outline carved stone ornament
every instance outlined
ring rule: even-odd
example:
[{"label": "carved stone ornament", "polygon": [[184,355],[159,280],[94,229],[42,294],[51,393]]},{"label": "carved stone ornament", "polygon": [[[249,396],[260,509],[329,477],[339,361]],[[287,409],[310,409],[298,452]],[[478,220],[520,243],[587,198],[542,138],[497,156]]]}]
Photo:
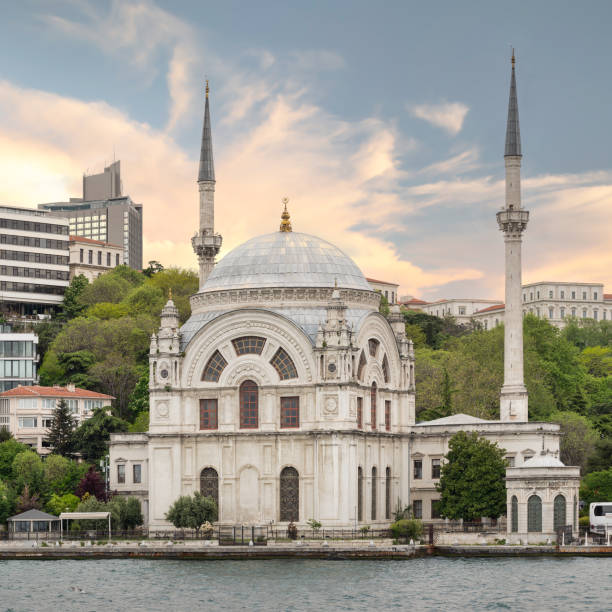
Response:
[{"label": "carved stone ornament", "polygon": [[169,409],[168,402],[164,400],[156,402],[156,413],[158,417],[163,418],[167,418],[169,413]]},{"label": "carved stone ornament", "polygon": [[338,410],[338,401],[337,396],[327,396],[324,401],[324,412],[327,414],[337,414]]}]

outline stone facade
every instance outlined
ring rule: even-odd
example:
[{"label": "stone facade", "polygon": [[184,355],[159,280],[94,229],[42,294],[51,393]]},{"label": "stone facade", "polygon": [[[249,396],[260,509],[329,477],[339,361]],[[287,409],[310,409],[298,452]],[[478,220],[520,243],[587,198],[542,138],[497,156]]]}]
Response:
[{"label": "stone facade", "polygon": [[78,275],[84,275],[91,283],[99,276],[115,267],[123,264],[123,247],[106,242],[77,236],[70,236],[70,280]]}]

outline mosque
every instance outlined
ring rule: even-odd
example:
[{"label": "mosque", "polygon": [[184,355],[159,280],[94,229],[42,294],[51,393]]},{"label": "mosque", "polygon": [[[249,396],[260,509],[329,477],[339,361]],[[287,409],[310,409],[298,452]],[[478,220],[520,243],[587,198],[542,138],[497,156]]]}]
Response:
[{"label": "mosque", "polygon": [[[286,200],[277,231],[248,240],[216,262],[223,238],[214,230],[215,183],[208,85],[206,95],[198,182],[200,227],[191,241],[199,263],[199,291],[191,299],[191,318],[180,328],[177,308],[170,297],[161,314],[161,325],[150,344],[150,425],[147,434],[113,434],[110,445],[111,488],[119,493],[140,496],[150,529],[169,528],[165,513],[178,496],[200,491],[218,501],[220,524],[304,524],[313,518],[327,527],[387,527],[395,511],[411,504],[415,516],[428,520],[438,519],[436,484],[450,437],[459,430],[477,431],[506,449],[509,464],[516,469],[537,458],[540,471],[553,461],[558,468],[559,428],[557,424],[528,422],[527,392],[523,382],[522,327],[520,304],[522,234],[529,218],[520,201],[520,139],[513,58],[506,144],[506,205],[496,214],[506,245],[506,304],[505,381],[501,394],[500,420],[488,421],[460,414],[424,423],[415,422],[415,356],[398,304],[393,306],[388,318],[379,313],[380,294],[372,291],[361,270],[345,253],[324,239],[293,230]],[[521,489],[519,472],[508,507],[521,531],[527,530],[528,499],[534,496],[533,487]],[[576,492],[565,479],[558,482],[568,515],[576,520]],[[537,495],[547,505],[550,490]]]}]

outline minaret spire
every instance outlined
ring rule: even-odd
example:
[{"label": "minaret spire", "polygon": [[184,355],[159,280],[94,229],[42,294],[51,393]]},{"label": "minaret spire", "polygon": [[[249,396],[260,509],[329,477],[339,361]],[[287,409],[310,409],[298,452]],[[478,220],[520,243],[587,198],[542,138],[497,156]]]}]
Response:
[{"label": "minaret spire", "polygon": [[526,228],[530,214],[522,208],[521,201],[520,173],[522,156],[520,134],[515,69],[515,58],[513,49],[509,104],[504,157],[506,172],[506,200],[504,208],[497,215],[498,226],[504,235],[505,249],[505,310],[504,323],[505,327],[504,348],[504,381],[500,398],[500,420],[505,421],[527,422],[528,418],[528,395],[524,382],[523,359],[523,335],[521,293],[522,275],[521,264],[522,233]]},{"label": "minaret spire", "polygon": [[209,84],[206,80],[205,97],[205,106],[198,177],[199,197],[199,230],[192,239],[192,245],[198,257],[199,265],[200,290],[209,276],[215,263],[215,258],[221,248],[222,236],[214,232],[214,205],[215,179],[212,143],[212,135],[209,102]]}]

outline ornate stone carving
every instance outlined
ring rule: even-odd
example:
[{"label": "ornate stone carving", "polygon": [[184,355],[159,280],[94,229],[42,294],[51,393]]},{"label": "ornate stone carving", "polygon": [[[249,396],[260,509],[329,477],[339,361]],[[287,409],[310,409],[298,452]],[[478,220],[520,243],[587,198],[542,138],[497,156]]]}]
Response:
[{"label": "ornate stone carving", "polygon": [[168,401],[164,400],[156,402],[155,409],[156,407],[156,413],[158,417],[163,419],[167,419],[169,414],[169,408]]},{"label": "ornate stone carving", "polygon": [[337,414],[338,410],[338,399],[336,395],[329,395],[325,396],[323,409],[327,415],[333,415]]}]

